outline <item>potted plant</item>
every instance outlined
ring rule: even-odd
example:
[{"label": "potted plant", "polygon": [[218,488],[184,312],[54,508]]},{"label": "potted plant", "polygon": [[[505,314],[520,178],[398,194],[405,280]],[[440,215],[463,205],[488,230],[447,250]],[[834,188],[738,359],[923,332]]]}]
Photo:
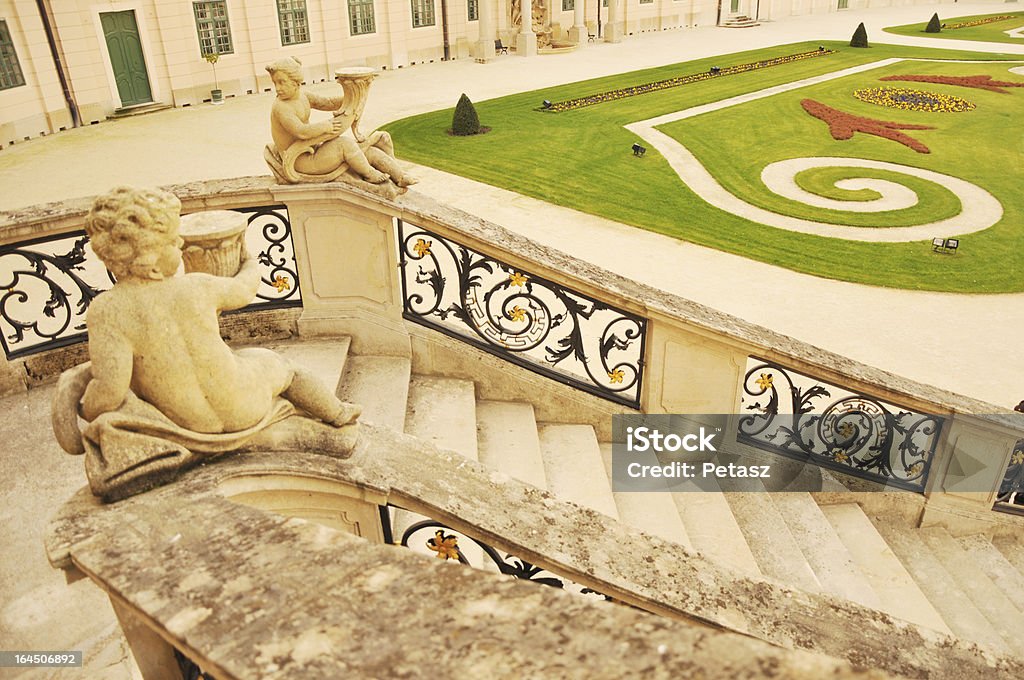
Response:
[{"label": "potted plant", "polygon": [[211,102],[214,104],[222,104],[224,100],[222,90],[220,89],[216,74],[216,64],[219,58],[219,54],[215,52],[212,52],[205,55],[204,57],[213,67],[215,86],[211,91]]}]

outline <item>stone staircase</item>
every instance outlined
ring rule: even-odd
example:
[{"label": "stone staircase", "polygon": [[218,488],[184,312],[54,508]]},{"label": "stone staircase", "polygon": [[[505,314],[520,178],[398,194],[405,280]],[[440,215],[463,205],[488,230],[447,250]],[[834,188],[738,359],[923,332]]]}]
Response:
[{"label": "stone staircase", "polygon": [[[1001,654],[1020,656],[1024,648],[1024,543],[1005,538],[991,541],[982,536],[954,537],[941,527],[911,528],[908,524],[867,515],[857,503],[819,504],[810,493],[766,493],[759,480],[721,481],[721,493],[613,493],[610,481],[611,443],[601,442],[590,425],[537,422],[530,403],[477,400],[473,381],[414,375],[408,358],[365,356],[337,357],[345,364],[339,395],[364,406],[364,420],[414,435],[574,502],[623,521],[637,529],[686,546],[742,574],[769,579],[804,591],[829,593],[908,621],[979,644]],[[403,511],[392,513],[396,542],[404,529],[423,517]]]},{"label": "stone staircase", "polygon": [[721,27],[732,28],[742,28],[753,27],[759,25],[758,21],[747,16],[743,15],[738,15],[725,18],[720,25]]}]

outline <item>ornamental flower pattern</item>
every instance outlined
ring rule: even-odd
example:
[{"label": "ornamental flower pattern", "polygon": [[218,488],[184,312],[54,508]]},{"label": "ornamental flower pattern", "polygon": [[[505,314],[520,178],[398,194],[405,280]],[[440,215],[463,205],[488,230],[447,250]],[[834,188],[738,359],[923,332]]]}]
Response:
[{"label": "ornamental flower pattern", "polygon": [[437,530],[434,537],[428,540],[426,543],[427,548],[436,553],[436,558],[446,560],[450,559],[459,560],[461,556],[457,544],[458,538],[454,535],[445,535],[443,530]]},{"label": "ornamental flower pattern", "polygon": [[290,285],[288,277],[283,275],[279,275],[272,280],[272,284],[279,293],[290,289]]},{"label": "ornamental flower pattern", "polygon": [[820,49],[814,51],[792,54],[771,59],[718,68],[714,71],[701,72],[610,91],[559,102],[554,102],[542,111],[561,112],[671,88],[702,81],[786,64],[801,60],[835,54],[834,50]]},{"label": "ornamental flower pattern", "polygon": [[919,141],[899,131],[903,129],[914,130],[923,130],[934,129],[934,126],[917,125],[872,119],[854,115],[833,108],[811,99],[803,99],[800,104],[809,114],[827,123],[833,139],[840,140],[850,139],[857,131],[896,141],[920,153],[930,153],[928,147]]},{"label": "ornamental flower pattern", "polygon": [[938,113],[971,111],[977,107],[974,103],[955,96],[905,88],[877,87],[879,88],[864,88],[853,91],[853,96],[859,100],[872,104],[909,111],[920,111]]}]

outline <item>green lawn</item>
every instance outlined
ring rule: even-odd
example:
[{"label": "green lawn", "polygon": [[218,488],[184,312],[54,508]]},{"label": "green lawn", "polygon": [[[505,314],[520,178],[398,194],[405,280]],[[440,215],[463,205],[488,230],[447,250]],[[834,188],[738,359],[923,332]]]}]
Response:
[{"label": "green lawn", "polygon": [[[561,113],[537,111],[542,100],[560,101],[691,73],[816,49],[816,42],[729,55],[565,85],[476,103],[482,124],[493,128],[489,134],[465,138],[447,136],[453,108],[408,118],[387,125],[403,158],[589,213],[810,274],[870,284],[941,291],[1004,292],[1024,290],[1024,226],[1018,197],[1022,174],[1019,134],[1007,143],[1003,136],[1024,113],[1024,88],[1004,95],[959,87],[905,83],[890,84],[953,94],[979,103],[973,112],[938,114],[904,112],[860,102],[849,94],[856,85],[877,84],[878,71],[850,77],[667,125],[663,131],[684,141],[721,181],[747,201],[795,216],[836,219],[834,211],[815,210],[768,194],[759,184],[760,169],[775,159],[811,155],[858,156],[928,168],[975,182],[995,194],[1007,209],[1003,220],[991,229],[961,238],[961,250],[955,257],[933,253],[928,241],[900,244],[865,243],[802,234],[766,227],[711,207],[691,192],[653,147],[642,160],[628,152],[636,138],[622,125],[762,88],[889,57],[980,59],[992,56],[880,45],[857,50],[838,43],[824,43],[837,54],[710,80]],[[934,148],[926,157],[891,141],[858,134],[850,141],[832,141],[825,124],[802,111],[799,100],[810,95],[823,103],[864,116],[908,122],[925,118],[938,129],[911,133]],[[893,226],[937,220],[959,212],[959,201],[947,190],[924,181],[912,183],[929,208],[912,208],[888,216]],[[920,62],[909,71],[967,75],[986,72],[1002,80],[1024,80],[1007,72],[1006,65],[934,65]],[[839,178],[832,170],[801,173],[797,183],[826,195],[845,196],[825,180]],[[862,218],[844,210],[839,221],[856,224]]]},{"label": "green lawn", "polygon": [[1015,18],[976,26],[953,29],[944,29],[939,33],[925,34],[925,28],[935,10],[927,7],[921,7],[922,21],[917,23],[885,28],[884,32],[913,37],[927,37],[990,42],[998,42],[1024,45],[1024,38],[1013,38],[1006,34],[1006,30],[1024,27],[1024,12],[998,12],[982,15],[951,17],[945,17],[941,8],[938,13],[941,23],[951,26],[958,23],[963,23],[983,18],[1007,15]]}]

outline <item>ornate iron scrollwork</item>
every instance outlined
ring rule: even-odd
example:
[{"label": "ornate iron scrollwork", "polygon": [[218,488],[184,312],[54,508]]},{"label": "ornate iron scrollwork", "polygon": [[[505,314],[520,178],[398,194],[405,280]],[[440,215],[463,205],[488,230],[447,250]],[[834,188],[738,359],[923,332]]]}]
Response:
[{"label": "ornate iron scrollwork", "polygon": [[740,442],[793,457],[810,460],[817,464],[863,478],[914,491],[923,492],[943,422],[942,417],[916,413],[865,395],[854,393],[751,357],[743,385],[743,411],[754,412],[739,419],[738,438]]},{"label": "ornate iron scrollwork", "polygon": [[1024,438],[1017,441],[1011,455],[1008,467],[1001,484],[996,503],[1002,505],[1024,514]]},{"label": "ornate iron scrollwork", "polygon": [[426,230],[399,220],[398,228],[405,317],[556,380],[610,400],[639,408],[647,320],[509,265]]},{"label": "ornate iron scrollwork", "polygon": [[263,268],[260,287],[257,293],[257,302],[247,306],[245,310],[301,306],[301,296],[296,268],[291,226],[286,206],[275,206],[237,209],[236,211],[248,215],[248,228],[246,234],[246,242],[250,252]]},{"label": "ornate iron scrollwork", "polygon": [[85,338],[85,313],[92,299],[112,285],[112,279],[88,246],[88,240],[83,231],[52,237],[46,237],[0,247],[0,286],[4,287],[0,299],[0,323],[3,346],[8,359],[78,342]]},{"label": "ornate iron scrollwork", "polygon": [[439,538],[445,540],[448,546],[457,546],[457,558],[459,562],[476,568],[493,571],[515,578],[530,581],[576,593],[582,596],[608,600],[607,596],[558,576],[511,554],[503,554],[486,544],[462,533],[453,531],[447,525],[428,519],[410,525],[403,533],[400,544],[413,550],[438,557],[455,559],[454,555],[437,550]]},{"label": "ornate iron scrollwork", "polygon": [[[92,251],[83,230],[7,245],[0,248],[0,339],[7,358],[12,359],[80,342],[86,339],[85,314],[92,299],[113,285],[113,278]],[[302,304],[291,236],[291,227],[285,205],[237,209],[248,216],[247,247],[263,268],[257,301],[241,311],[298,306]]]}]

